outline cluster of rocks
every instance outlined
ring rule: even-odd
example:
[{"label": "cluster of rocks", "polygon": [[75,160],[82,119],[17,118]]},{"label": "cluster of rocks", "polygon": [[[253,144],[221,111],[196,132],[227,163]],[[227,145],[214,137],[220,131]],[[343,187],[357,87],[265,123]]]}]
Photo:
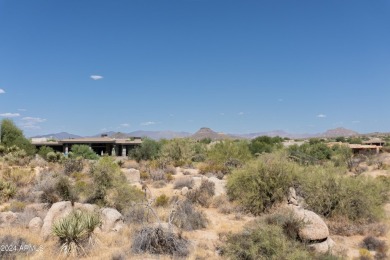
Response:
[{"label": "cluster of rocks", "polygon": [[[124,218],[120,212],[113,208],[103,208],[99,209],[97,205],[77,203],[72,204],[70,201],[62,201],[53,204],[47,212],[47,213],[43,219],[38,216],[32,217],[27,226],[30,231],[36,233],[40,233],[43,238],[46,239],[50,237],[52,230],[52,225],[57,221],[69,215],[73,210],[81,210],[91,212],[98,212],[100,216],[102,223],[101,227],[98,228],[97,232],[116,232],[121,230],[124,226]],[[22,214],[9,211],[0,213],[0,227],[9,227],[18,222],[18,219],[22,217]]]},{"label": "cluster of rocks", "polygon": [[326,224],[320,216],[314,212],[309,210],[304,209],[300,204],[301,199],[297,196],[294,188],[290,187],[288,197],[288,203],[287,208],[292,212],[295,217],[303,222],[303,226],[299,229],[298,234],[299,238],[304,242],[308,244],[309,248],[319,253],[324,253],[331,252],[335,246],[335,242],[330,238],[329,230]]}]

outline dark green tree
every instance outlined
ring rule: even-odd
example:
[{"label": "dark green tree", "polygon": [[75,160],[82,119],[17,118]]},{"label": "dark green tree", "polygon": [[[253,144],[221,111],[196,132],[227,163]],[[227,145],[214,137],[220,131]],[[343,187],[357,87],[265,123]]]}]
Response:
[{"label": "dark green tree", "polygon": [[35,154],[35,148],[28,139],[25,138],[22,131],[16,126],[12,120],[8,119],[3,119],[1,123],[0,132],[0,136],[1,144],[7,148],[14,146],[15,146],[25,151],[28,155],[32,155]]},{"label": "dark green tree", "polygon": [[142,140],[142,144],[138,147],[134,149],[129,152],[129,157],[136,160],[136,161],[147,160],[152,160],[158,158],[161,147],[161,146],[160,142],[158,142],[149,138],[146,138]]}]

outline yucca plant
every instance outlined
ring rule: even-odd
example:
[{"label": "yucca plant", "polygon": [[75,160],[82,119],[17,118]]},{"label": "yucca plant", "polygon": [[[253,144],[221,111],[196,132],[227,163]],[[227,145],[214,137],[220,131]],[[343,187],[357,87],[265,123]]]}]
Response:
[{"label": "yucca plant", "polygon": [[69,255],[76,256],[81,254],[85,255],[87,254],[84,248],[86,244],[94,245],[93,230],[102,223],[98,214],[80,211],[73,211],[71,214],[55,223],[52,230],[55,235],[60,239],[61,246],[61,250],[65,255]]}]

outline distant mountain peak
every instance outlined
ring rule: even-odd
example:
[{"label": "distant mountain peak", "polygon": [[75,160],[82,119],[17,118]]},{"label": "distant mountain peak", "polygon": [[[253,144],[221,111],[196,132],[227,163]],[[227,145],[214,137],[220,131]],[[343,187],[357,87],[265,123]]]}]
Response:
[{"label": "distant mountain peak", "polygon": [[233,139],[241,138],[236,136],[235,136],[224,133],[219,133],[214,131],[210,128],[206,127],[202,127],[195,133],[191,136],[191,138],[197,140],[201,140],[206,138],[210,138],[212,140]]},{"label": "distant mountain peak", "polygon": [[359,135],[359,133],[355,131],[348,129],[347,129],[343,127],[338,127],[336,128],[327,130],[327,131],[320,135],[320,136],[327,137],[340,137],[342,136],[347,137],[352,136]]}]

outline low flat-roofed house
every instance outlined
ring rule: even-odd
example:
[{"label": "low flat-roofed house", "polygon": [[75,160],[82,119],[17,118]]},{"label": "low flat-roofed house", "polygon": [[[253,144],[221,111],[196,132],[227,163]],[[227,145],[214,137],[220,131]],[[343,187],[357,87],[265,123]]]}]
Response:
[{"label": "low flat-roofed house", "polygon": [[350,148],[354,154],[361,153],[379,153],[382,147],[380,146],[364,144],[353,144],[338,142],[329,142],[331,143],[327,143],[328,147],[332,147],[336,145],[338,145],[345,146]]},{"label": "low flat-roofed house", "polygon": [[385,141],[379,138],[373,138],[367,141],[364,141],[363,144],[370,145],[381,146],[381,147],[385,145],[386,143]]},{"label": "low flat-roofed house", "polygon": [[125,139],[117,139],[104,136],[102,137],[80,138],[70,139],[66,139],[55,141],[48,141],[38,140],[38,143],[36,140],[32,140],[32,144],[36,146],[38,149],[43,146],[52,147],[54,150],[62,152],[66,154],[70,152],[73,145],[87,145],[95,152],[99,155],[107,154],[115,156],[128,156],[128,151],[140,145],[142,141],[140,137],[132,137]]}]

